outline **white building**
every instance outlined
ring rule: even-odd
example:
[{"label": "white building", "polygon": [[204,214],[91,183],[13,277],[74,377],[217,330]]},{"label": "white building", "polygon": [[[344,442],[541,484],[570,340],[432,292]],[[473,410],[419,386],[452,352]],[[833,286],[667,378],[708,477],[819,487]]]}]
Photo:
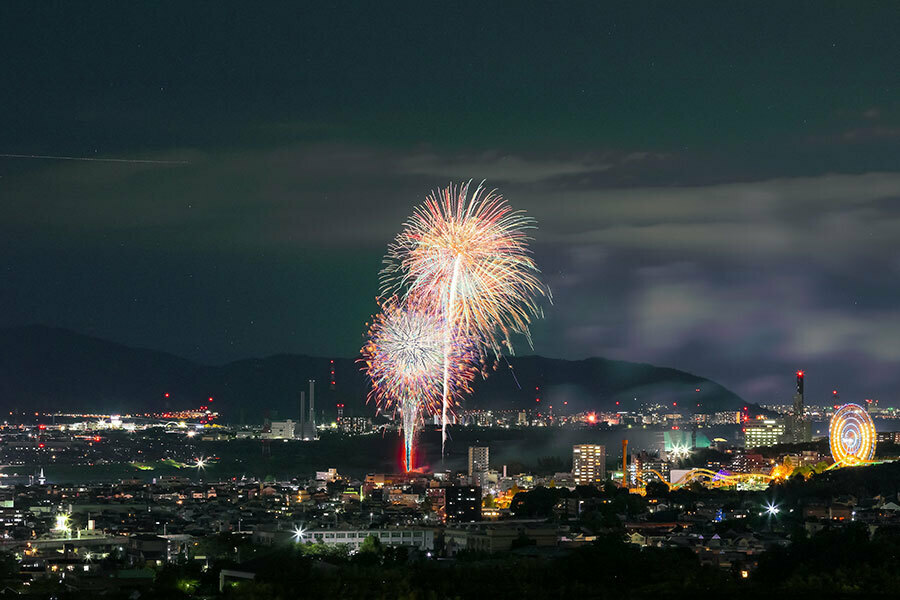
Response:
[{"label": "white building", "polygon": [[291,420],[284,421],[272,421],[270,429],[270,433],[267,437],[274,439],[293,439],[295,430],[295,422]]},{"label": "white building", "polygon": [[322,543],[328,545],[337,545],[344,544],[348,545],[353,549],[358,549],[367,537],[375,535],[383,546],[412,546],[424,551],[430,551],[434,549],[434,529],[416,529],[398,528],[394,529],[333,530],[329,529],[321,530],[303,530],[300,541],[307,543]]}]

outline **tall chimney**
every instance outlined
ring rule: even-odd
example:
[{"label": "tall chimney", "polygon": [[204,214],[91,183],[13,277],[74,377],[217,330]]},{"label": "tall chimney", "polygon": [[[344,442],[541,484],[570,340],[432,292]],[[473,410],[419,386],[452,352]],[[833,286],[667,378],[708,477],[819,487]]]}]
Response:
[{"label": "tall chimney", "polygon": [[299,427],[299,438],[304,440],[306,427],[305,426],[305,392],[301,390],[300,395],[300,404]]},{"label": "tall chimney", "polygon": [[316,438],[316,429],[315,406],[314,402],[315,396],[315,380],[311,379],[309,382],[309,394],[310,398],[309,405],[309,420],[311,431],[310,436],[311,440]]},{"label": "tall chimney", "polygon": [[622,485],[625,489],[629,487],[628,464],[628,453],[627,455],[628,440],[623,438],[622,442],[623,464],[623,476]]}]

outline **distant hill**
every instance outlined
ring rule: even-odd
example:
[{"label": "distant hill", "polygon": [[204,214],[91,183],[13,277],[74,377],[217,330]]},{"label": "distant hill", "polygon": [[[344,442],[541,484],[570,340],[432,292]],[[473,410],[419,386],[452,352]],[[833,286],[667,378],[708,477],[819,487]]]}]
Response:
[{"label": "distant hill", "polygon": [[[214,397],[213,405],[229,421],[259,422],[267,411],[272,418],[297,418],[299,391],[307,388],[309,379],[317,379],[316,406],[332,419],[336,402],[344,403],[346,414],[374,414],[373,406],[366,405],[367,381],[354,359],[334,358],[336,385],[330,390],[330,359],[297,355],[280,355],[238,361],[219,366],[203,365],[163,352],[134,348],[57,328],[31,326],[0,329],[0,408],[5,410],[144,412],[195,407]],[[600,358],[573,361],[525,356],[502,361],[490,378],[476,381],[473,396],[465,401],[468,408],[503,409],[554,405],[554,411],[579,412],[585,410],[628,410],[646,402],[678,403],[677,410],[685,413],[737,410],[745,404],[740,397],[713,381],[674,369]]]}]

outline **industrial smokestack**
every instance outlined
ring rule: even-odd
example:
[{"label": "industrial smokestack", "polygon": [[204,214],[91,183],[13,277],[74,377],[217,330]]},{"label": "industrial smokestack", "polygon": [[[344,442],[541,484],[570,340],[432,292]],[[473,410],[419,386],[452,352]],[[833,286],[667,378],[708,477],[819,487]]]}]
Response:
[{"label": "industrial smokestack", "polygon": [[309,382],[309,394],[310,398],[309,403],[309,413],[310,435],[311,440],[316,438],[316,429],[315,406],[314,399],[315,401],[315,380],[311,379]]},{"label": "industrial smokestack", "polygon": [[627,455],[628,440],[623,438],[622,443],[623,465],[623,472],[622,485],[625,489],[629,487],[628,466],[628,453]]},{"label": "industrial smokestack", "polygon": [[299,426],[299,439],[305,439],[306,428],[305,423],[306,419],[305,414],[305,392],[301,391],[300,394],[300,403]]},{"label": "industrial smokestack", "polygon": [[804,372],[801,370],[797,371],[796,386],[796,393],[801,396],[804,394]]}]

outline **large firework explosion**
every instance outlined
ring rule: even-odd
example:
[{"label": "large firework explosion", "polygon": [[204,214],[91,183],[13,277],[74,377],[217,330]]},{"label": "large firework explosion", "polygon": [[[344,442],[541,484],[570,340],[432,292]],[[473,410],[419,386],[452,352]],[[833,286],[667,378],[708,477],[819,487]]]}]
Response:
[{"label": "large firework explosion", "polygon": [[457,186],[451,185],[432,193],[415,211],[388,250],[381,276],[382,294],[403,294],[407,300],[435,305],[440,308],[444,327],[442,397],[442,444],[446,443],[446,428],[453,387],[451,372],[454,336],[461,333],[478,341],[482,349],[491,351],[499,358],[503,346],[512,354],[511,333],[523,334],[531,345],[529,328],[532,318],[543,316],[535,298],[549,294],[539,280],[539,272],[528,250],[528,230],[535,228],[535,220],[520,211],[514,211],[500,194],[479,185],[469,197],[469,182]]},{"label": "large firework explosion", "polygon": [[[443,397],[442,386],[446,360],[445,349],[446,331],[439,310],[429,305],[409,299],[402,303],[394,298],[382,303],[382,312],[374,317],[368,333],[368,341],[361,351],[372,386],[369,398],[376,403],[379,412],[400,412],[403,427],[404,445],[404,466],[409,471],[414,467],[414,444],[417,431],[425,414],[435,414],[441,406]],[[467,391],[475,372],[472,363],[474,345],[464,336],[456,333],[451,340],[448,375],[452,381],[457,394]]]}]

